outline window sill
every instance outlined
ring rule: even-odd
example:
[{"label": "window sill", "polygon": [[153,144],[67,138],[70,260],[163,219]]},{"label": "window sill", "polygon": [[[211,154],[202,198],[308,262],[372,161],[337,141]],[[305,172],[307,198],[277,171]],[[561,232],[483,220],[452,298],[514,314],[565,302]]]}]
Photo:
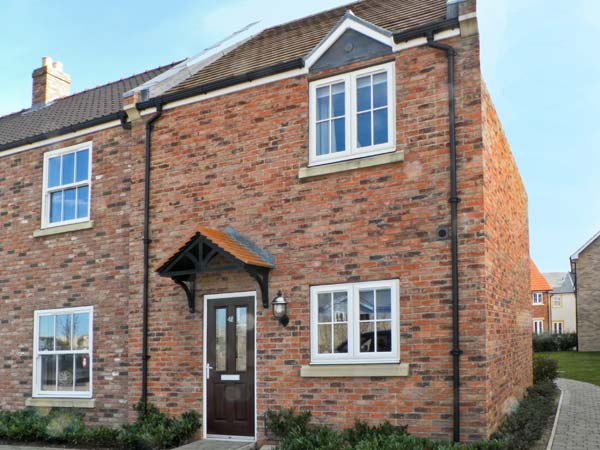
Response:
[{"label": "window sill", "polygon": [[95,223],[92,221],[86,221],[82,222],[65,225],[58,226],[45,228],[40,229],[33,232],[33,237],[40,237],[71,232],[88,229],[91,229]]},{"label": "window sill", "polygon": [[95,408],[95,399],[75,398],[26,398],[25,405],[30,407],[49,408]]},{"label": "window sill", "polygon": [[404,377],[409,376],[409,363],[398,363],[396,364],[349,364],[343,365],[339,364],[325,365],[306,365],[301,367],[301,377]]},{"label": "window sill", "polygon": [[374,156],[370,156],[348,160],[309,167],[299,168],[298,177],[301,180],[319,176],[364,168],[399,162],[404,160],[404,151],[394,151],[396,152],[382,154]]}]

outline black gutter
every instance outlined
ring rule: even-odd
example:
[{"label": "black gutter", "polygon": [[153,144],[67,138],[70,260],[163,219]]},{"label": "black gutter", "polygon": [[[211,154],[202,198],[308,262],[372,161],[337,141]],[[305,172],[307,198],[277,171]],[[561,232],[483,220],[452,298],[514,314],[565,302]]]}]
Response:
[{"label": "black gutter", "polygon": [[453,438],[454,442],[460,442],[461,431],[460,426],[460,356],[463,352],[460,347],[459,308],[458,233],[458,206],[459,200],[457,189],[456,137],[455,62],[456,50],[451,46],[435,42],[434,33],[459,26],[458,19],[452,18],[438,24],[429,25],[393,35],[396,43],[419,37],[426,37],[428,46],[446,53],[448,62],[447,67],[449,131],[450,163],[450,202],[451,237],[452,309],[452,347],[451,352],[453,364]]},{"label": "black gutter", "polygon": [[440,32],[459,27],[460,25],[458,18],[451,18],[443,21],[432,23],[396,33],[393,35],[395,43],[398,43],[421,37],[426,37],[431,34]]},{"label": "black gutter", "polygon": [[149,248],[151,241],[149,235],[150,184],[151,152],[151,140],[154,123],[162,116],[162,102],[155,103],[156,109],[156,113],[145,123],[145,163],[144,186],[144,206],[143,229],[143,297],[142,340],[142,399],[144,416],[147,412],[148,382],[148,362],[149,358],[148,349],[148,320],[149,298]]},{"label": "black gutter", "polygon": [[198,95],[205,94],[209,92],[262,78],[295,69],[299,69],[305,66],[303,58],[296,59],[255,70],[213,82],[197,86],[169,94],[166,94],[146,101],[138,102],[135,106],[140,110],[155,106],[157,102],[163,104],[168,103]]},{"label": "black gutter", "polygon": [[60,136],[65,134],[82,130],[91,127],[99,125],[115,120],[120,120],[122,116],[122,111],[121,111],[75,124],[66,126],[53,131],[39,134],[8,143],[0,145],[0,151],[8,150],[13,148],[31,144],[47,139]]}]

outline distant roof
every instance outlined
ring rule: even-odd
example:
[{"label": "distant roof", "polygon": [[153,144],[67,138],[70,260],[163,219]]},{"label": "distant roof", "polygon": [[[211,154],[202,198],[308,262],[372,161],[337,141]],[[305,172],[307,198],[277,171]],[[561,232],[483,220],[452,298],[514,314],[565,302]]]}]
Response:
[{"label": "distant roof", "polygon": [[544,276],[539,270],[531,258],[530,260],[530,275],[531,291],[551,291],[552,288]]},{"label": "distant roof", "polygon": [[591,238],[570,257],[571,260],[576,260],[578,259],[580,254],[585,250],[594,242],[600,237],[600,231],[597,233]]},{"label": "distant roof", "polygon": [[395,33],[446,20],[447,0],[364,0],[352,3],[264,30],[227,54],[200,70],[192,76],[169,90],[167,94],[183,91],[262,69],[295,61],[306,57],[328,34],[343,17],[346,11],[350,9],[354,15],[379,27]]},{"label": "distant roof", "polygon": [[56,100],[44,106],[25,109],[15,113],[0,117],[0,151],[34,142],[111,120],[117,119],[122,108],[122,97],[123,93],[155,77],[171,67],[177,63],[172,63],[139,74],[77,93]]},{"label": "distant roof", "polygon": [[575,289],[572,277],[569,272],[551,272],[543,274],[546,279],[552,288],[552,293],[574,293]]}]

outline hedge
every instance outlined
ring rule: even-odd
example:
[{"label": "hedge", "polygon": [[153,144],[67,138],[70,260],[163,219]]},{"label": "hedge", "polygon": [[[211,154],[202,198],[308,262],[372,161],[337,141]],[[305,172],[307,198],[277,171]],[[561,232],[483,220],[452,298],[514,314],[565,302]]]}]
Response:
[{"label": "hedge", "polygon": [[161,450],[179,446],[187,442],[200,427],[200,416],[194,411],[182,414],[179,418],[169,418],[152,405],[148,405],[147,414],[141,414],[141,405],[135,405],[139,413],[138,420],[133,424],[115,428],[100,426],[91,427],[85,424],[81,415],[62,409],[54,409],[47,415],[42,415],[33,409],[14,411],[0,411],[0,441],[21,443],[30,442],[84,447],[122,449],[127,450]]},{"label": "hedge", "polygon": [[574,350],[577,346],[577,333],[553,334],[545,333],[543,334],[534,334],[532,338],[533,348],[533,352],[544,352],[567,351]]}]

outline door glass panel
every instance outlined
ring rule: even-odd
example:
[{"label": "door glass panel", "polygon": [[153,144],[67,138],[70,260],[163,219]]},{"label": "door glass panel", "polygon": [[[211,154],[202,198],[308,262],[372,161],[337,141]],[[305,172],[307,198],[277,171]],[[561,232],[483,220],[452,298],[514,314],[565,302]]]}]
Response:
[{"label": "door glass panel", "polygon": [[216,308],[215,340],[216,350],[215,349],[216,358],[215,369],[222,372],[226,370],[226,350],[227,340],[226,335],[227,313],[226,308]]},{"label": "door glass panel", "polygon": [[237,307],[236,310],[236,371],[241,372],[247,370],[247,307]]}]

